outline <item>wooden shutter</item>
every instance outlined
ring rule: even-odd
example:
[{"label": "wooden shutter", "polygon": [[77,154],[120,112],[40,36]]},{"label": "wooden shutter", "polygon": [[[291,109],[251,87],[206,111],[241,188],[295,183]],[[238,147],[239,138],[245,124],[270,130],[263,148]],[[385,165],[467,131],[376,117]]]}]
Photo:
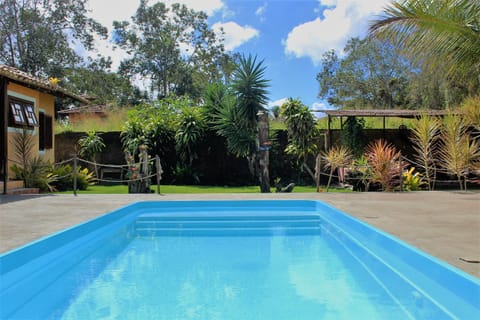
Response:
[{"label": "wooden shutter", "polygon": [[44,150],[45,148],[45,129],[44,131],[45,125],[45,114],[42,112],[40,112],[39,115],[39,148],[40,150]]},{"label": "wooden shutter", "polygon": [[39,124],[40,122],[39,131],[39,149],[42,150],[49,149],[53,148],[53,118],[50,116],[44,114],[46,113],[40,112],[39,115]]},{"label": "wooden shutter", "polygon": [[53,118],[50,116],[45,115],[45,147],[46,149],[50,149],[53,148]]}]

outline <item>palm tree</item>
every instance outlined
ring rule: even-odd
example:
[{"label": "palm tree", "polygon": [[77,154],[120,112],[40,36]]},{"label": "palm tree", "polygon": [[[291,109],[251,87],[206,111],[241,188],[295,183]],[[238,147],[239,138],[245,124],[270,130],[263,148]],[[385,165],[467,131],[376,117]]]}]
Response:
[{"label": "palm tree", "polygon": [[445,66],[450,75],[470,73],[475,75],[475,81],[479,83],[480,65],[480,0],[406,0],[402,1],[396,1],[384,9],[384,17],[371,23],[369,32],[376,37],[390,40],[401,48],[405,49],[405,53],[421,64],[429,62],[433,68]]}]

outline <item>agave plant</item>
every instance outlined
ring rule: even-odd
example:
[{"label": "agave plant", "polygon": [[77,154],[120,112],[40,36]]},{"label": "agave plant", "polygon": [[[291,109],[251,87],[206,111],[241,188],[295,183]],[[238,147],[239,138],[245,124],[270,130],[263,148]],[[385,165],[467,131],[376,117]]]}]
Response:
[{"label": "agave plant", "polygon": [[434,153],[435,149],[435,145],[440,133],[440,123],[438,118],[422,115],[415,123],[411,131],[412,135],[409,139],[413,142],[413,147],[416,152],[415,159],[418,165],[423,171],[425,175],[425,179],[429,190],[434,190],[435,162],[435,157]]},{"label": "agave plant", "polygon": [[392,145],[381,139],[371,144],[368,145],[366,151],[366,155],[370,169],[371,178],[372,182],[380,183],[383,191],[393,191],[395,187],[400,186],[400,181],[399,177],[406,166],[406,164],[401,161],[401,153]]},{"label": "agave plant", "polygon": [[325,167],[330,169],[329,178],[326,189],[327,193],[328,192],[331,182],[334,171],[338,168],[347,166],[351,163],[352,157],[352,153],[347,147],[343,146],[335,146],[326,151],[322,152],[322,157],[326,162]]}]

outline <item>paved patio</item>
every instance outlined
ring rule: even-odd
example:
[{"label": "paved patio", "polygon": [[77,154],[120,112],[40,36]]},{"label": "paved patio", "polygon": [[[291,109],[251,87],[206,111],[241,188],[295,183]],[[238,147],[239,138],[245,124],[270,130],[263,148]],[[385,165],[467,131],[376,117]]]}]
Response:
[{"label": "paved patio", "polygon": [[480,193],[437,192],[384,193],[303,193],[281,194],[240,194],[136,195],[80,195],[76,197],[72,195],[0,196],[0,252],[4,252],[42,237],[105,213],[135,201],[148,200],[166,201],[170,200],[271,199],[307,199],[322,200],[427,252],[475,276],[480,277],[480,217]]}]

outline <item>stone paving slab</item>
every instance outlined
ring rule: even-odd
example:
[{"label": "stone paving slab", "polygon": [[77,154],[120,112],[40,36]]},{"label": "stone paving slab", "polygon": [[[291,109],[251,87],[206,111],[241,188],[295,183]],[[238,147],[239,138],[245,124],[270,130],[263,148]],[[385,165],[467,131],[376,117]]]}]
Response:
[{"label": "stone paving slab", "polygon": [[390,234],[477,277],[480,277],[480,263],[471,263],[463,260],[480,261],[480,193],[476,192],[463,193],[435,191],[431,192],[385,193],[305,193],[271,194],[178,194],[158,195],[154,194],[104,195],[39,195],[0,195],[0,252],[4,252],[85,221],[136,201],[149,200],[167,201],[172,200],[231,200],[264,199],[304,199],[321,200]]}]

